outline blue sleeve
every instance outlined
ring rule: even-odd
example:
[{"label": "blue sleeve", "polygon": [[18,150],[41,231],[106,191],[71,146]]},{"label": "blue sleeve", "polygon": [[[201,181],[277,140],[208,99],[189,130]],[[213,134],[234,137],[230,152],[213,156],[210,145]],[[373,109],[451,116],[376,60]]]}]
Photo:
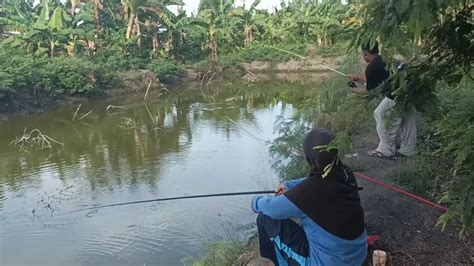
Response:
[{"label": "blue sleeve", "polygon": [[297,186],[298,185],[307,178],[305,177],[297,179],[296,179],[283,182],[283,184],[285,187],[286,191],[290,190]]},{"label": "blue sleeve", "polygon": [[258,213],[262,213],[274,219],[279,219],[277,220],[292,218],[299,218],[304,216],[304,213],[298,208],[284,195],[278,196],[257,196],[253,198],[252,203],[252,208],[254,212]]}]

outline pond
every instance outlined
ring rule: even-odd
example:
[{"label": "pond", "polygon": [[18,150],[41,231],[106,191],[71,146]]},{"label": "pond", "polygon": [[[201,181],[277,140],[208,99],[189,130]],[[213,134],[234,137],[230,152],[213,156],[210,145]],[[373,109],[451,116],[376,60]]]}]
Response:
[{"label": "pond", "polygon": [[[274,138],[273,125],[279,116],[291,116],[296,105],[315,92],[314,86],[272,83],[260,85],[249,85],[238,82],[224,81],[203,89],[199,84],[186,84],[167,93],[150,93],[145,104],[142,95],[129,96],[83,103],[72,120],[79,105],[70,106],[26,117],[17,117],[0,123],[0,265],[174,265],[191,264],[191,258],[198,258],[206,253],[206,245],[214,241],[244,239],[255,231],[254,221],[255,217],[249,207],[251,196],[193,199],[107,208],[89,212],[67,213],[72,210],[97,205],[174,196],[273,189],[278,183],[278,178],[271,168],[271,159],[266,141]],[[13,141],[34,129],[38,129],[45,135],[51,146],[39,139],[32,143],[37,131],[31,135],[29,141]]]}]

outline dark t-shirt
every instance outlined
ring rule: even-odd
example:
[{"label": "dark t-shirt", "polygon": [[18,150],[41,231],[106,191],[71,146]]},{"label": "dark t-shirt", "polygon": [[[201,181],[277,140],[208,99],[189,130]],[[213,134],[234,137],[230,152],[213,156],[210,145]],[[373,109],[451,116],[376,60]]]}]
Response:
[{"label": "dark t-shirt", "polygon": [[368,65],[365,72],[367,83],[366,82],[366,87],[367,91],[370,91],[376,88],[384,81],[389,78],[389,72],[386,68],[386,64],[383,61],[381,56],[377,55]]}]

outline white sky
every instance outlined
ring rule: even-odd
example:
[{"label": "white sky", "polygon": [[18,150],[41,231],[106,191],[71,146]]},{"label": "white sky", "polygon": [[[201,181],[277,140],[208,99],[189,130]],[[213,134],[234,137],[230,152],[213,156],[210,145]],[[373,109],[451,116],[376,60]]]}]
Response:
[{"label": "white sky", "polygon": [[[183,0],[185,4],[184,8],[189,16],[190,16],[192,11],[196,14],[200,1],[201,0]],[[259,9],[266,9],[268,10],[275,6],[279,8],[280,6],[280,0],[261,0],[260,4],[256,7]],[[247,8],[255,1],[253,0],[236,0],[235,2],[236,6],[242,6],[244,2]],[[170,7],[170,10],[175,11],[176,7],[172,6],[174,7]]]}]

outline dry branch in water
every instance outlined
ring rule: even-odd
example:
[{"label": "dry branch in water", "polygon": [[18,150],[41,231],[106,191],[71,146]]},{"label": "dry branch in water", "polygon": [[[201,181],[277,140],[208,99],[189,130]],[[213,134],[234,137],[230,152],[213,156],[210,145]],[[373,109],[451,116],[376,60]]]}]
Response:
[{"label": "dry branch in water", "polygon": [[208,86],[211,82],[217,72],[214,72],[213,74],[206,84],[206,87],[208,87]]},{"label": "dry branch in water", "polygon": [[23,150],[24,146],[27,145],[40,147],[40,149],[48,148],[52,149],[52,145],[56,144],[61,146],[65,146],[60,142],[44,134],[38,129],[34,129],[27,133],[27,128],[25,128],[23,134],[20,138],[17,138],[10,142],[9,145],[20,146],[20,151]]},{"label": "dry branch in water", "polygon": [[88,112],[79,118],[78,120],[80,120],[90,115],[91,113],[92,115],[92,111],[90,111]]},{"label": "dry branch in water", "polygon": [[81,106],[81,105],[80,103],[76,110],[71,121],[74,121]]},{"label": "dry branch in water", "polygon": [[150,88],[152,84],[152,81],[154,80],[150,79],[150,81],[146,90],[146,92],[144,96],[144,100],[145,102]]},{"label": "dry branch in water", "polygon": [[118,106],[112,105],[111,104],[106,107],[106,111],[109,111],[109,109],[116,108],[121,109],[126,107],[126,105],[120,106]]}]

